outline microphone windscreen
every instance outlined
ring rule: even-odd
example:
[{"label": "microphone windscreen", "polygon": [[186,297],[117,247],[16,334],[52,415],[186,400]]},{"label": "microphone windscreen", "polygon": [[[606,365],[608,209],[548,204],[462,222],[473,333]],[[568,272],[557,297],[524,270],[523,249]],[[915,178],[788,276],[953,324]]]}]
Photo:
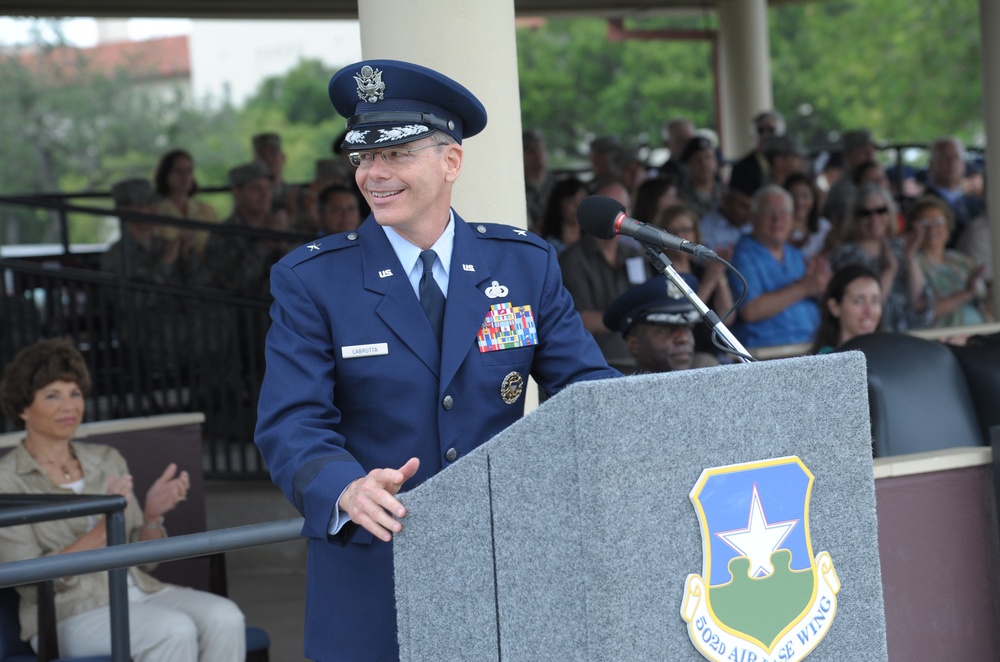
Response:
[{"label": "microphone windscreen", "polygon": [[612,198],[604,196],[593,195],[587,197],[579,204],[577,212],[577,220],[584,231],[595,237],[603,239],[610,239],[615,236],[614,227],[615,221],[619,215],[625,212],[624,206]]}]

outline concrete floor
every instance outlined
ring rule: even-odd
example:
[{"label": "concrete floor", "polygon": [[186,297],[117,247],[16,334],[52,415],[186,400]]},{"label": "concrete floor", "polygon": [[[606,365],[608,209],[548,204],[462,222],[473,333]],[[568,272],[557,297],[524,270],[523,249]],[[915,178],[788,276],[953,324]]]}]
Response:
[{"label": "concrete floor", "polygon": [[[248,624],[266,629],[271,639],[270,662],[297,662],[305,659],[302,654],[306,575],[305,570],[306,547],[304,538],[299,540],[228,552],[226,556],[229,595],[243,610]],[[210,481],[205,484],[207,526],[212,530],[298,517],[298,513],[289,505],[279,490],[270,483],[242,481]]]}]

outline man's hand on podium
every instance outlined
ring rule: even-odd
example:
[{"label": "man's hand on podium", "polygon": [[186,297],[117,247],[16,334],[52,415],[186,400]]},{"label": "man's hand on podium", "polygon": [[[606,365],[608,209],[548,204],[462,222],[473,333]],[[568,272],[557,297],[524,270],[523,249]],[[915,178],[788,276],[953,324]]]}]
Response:
[{"label": "man's hand on podium", "polygon": [[405,516],[407,509],[394,497],[406,481],[414,476],[419,466],[419,458],[412,458],[398,469],[374,469],[364,477],[356,480],[347,486],[338,503],[339,508],[350,516],[351,520],[369,531],[378,538],[386,542],[391,541],[393,535],[402,531],[402,525],[397,519]]}]

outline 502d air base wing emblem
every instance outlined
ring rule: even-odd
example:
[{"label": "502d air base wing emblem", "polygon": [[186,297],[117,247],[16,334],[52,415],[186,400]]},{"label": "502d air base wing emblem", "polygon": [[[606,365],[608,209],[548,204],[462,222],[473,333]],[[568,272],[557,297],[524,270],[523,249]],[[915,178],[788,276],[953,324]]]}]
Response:
[{"label": "502d air base wing emblem", "polygon": [[703,548],[703,575],[689,574],[680,615],[688,624],[689,639],[705,658],[718,662],[794,662],[802,659],[816,647],[829,630],[835,615],[840,584],[829,553],[823,552],[813,557],[808,518],[813,476],[797,456],[705,469],[689,495],[699,518]]}]

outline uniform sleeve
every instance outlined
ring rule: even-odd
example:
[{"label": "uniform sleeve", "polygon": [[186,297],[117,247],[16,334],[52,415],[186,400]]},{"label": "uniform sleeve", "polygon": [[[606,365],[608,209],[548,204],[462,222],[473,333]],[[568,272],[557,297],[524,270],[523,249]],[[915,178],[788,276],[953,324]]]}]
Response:
[{"label": "uniform sleeve", "polygon": [[535,320],[539,343],[532,369],[532,375],[542,389],[551,396],[569,384],[578,381],[618,377],[622,374],[608,366],[592,335],[584,327],[581,318],[574,305],[574,300],[563,283],[563,279],[554,249],[550,246],[547,250],[547,260],[541,297],[541,308]]},{"label": "uniform sleeve", "polygon": [[324,539],[339,496],[350,482],[365,475],[365,471],[345,448],[345,438],[333,429],[341,420],[340,412],[333,402],[336,360],[330,326],[319,307],[309,296],[308,289],[290,267],[278,263],[271,271],[271,286],[274,299],[271,310],[272,323],[266,341],[266,371],[259,400],[258,419],[255,440],[275,482],[305,519],[303,535]]}]

